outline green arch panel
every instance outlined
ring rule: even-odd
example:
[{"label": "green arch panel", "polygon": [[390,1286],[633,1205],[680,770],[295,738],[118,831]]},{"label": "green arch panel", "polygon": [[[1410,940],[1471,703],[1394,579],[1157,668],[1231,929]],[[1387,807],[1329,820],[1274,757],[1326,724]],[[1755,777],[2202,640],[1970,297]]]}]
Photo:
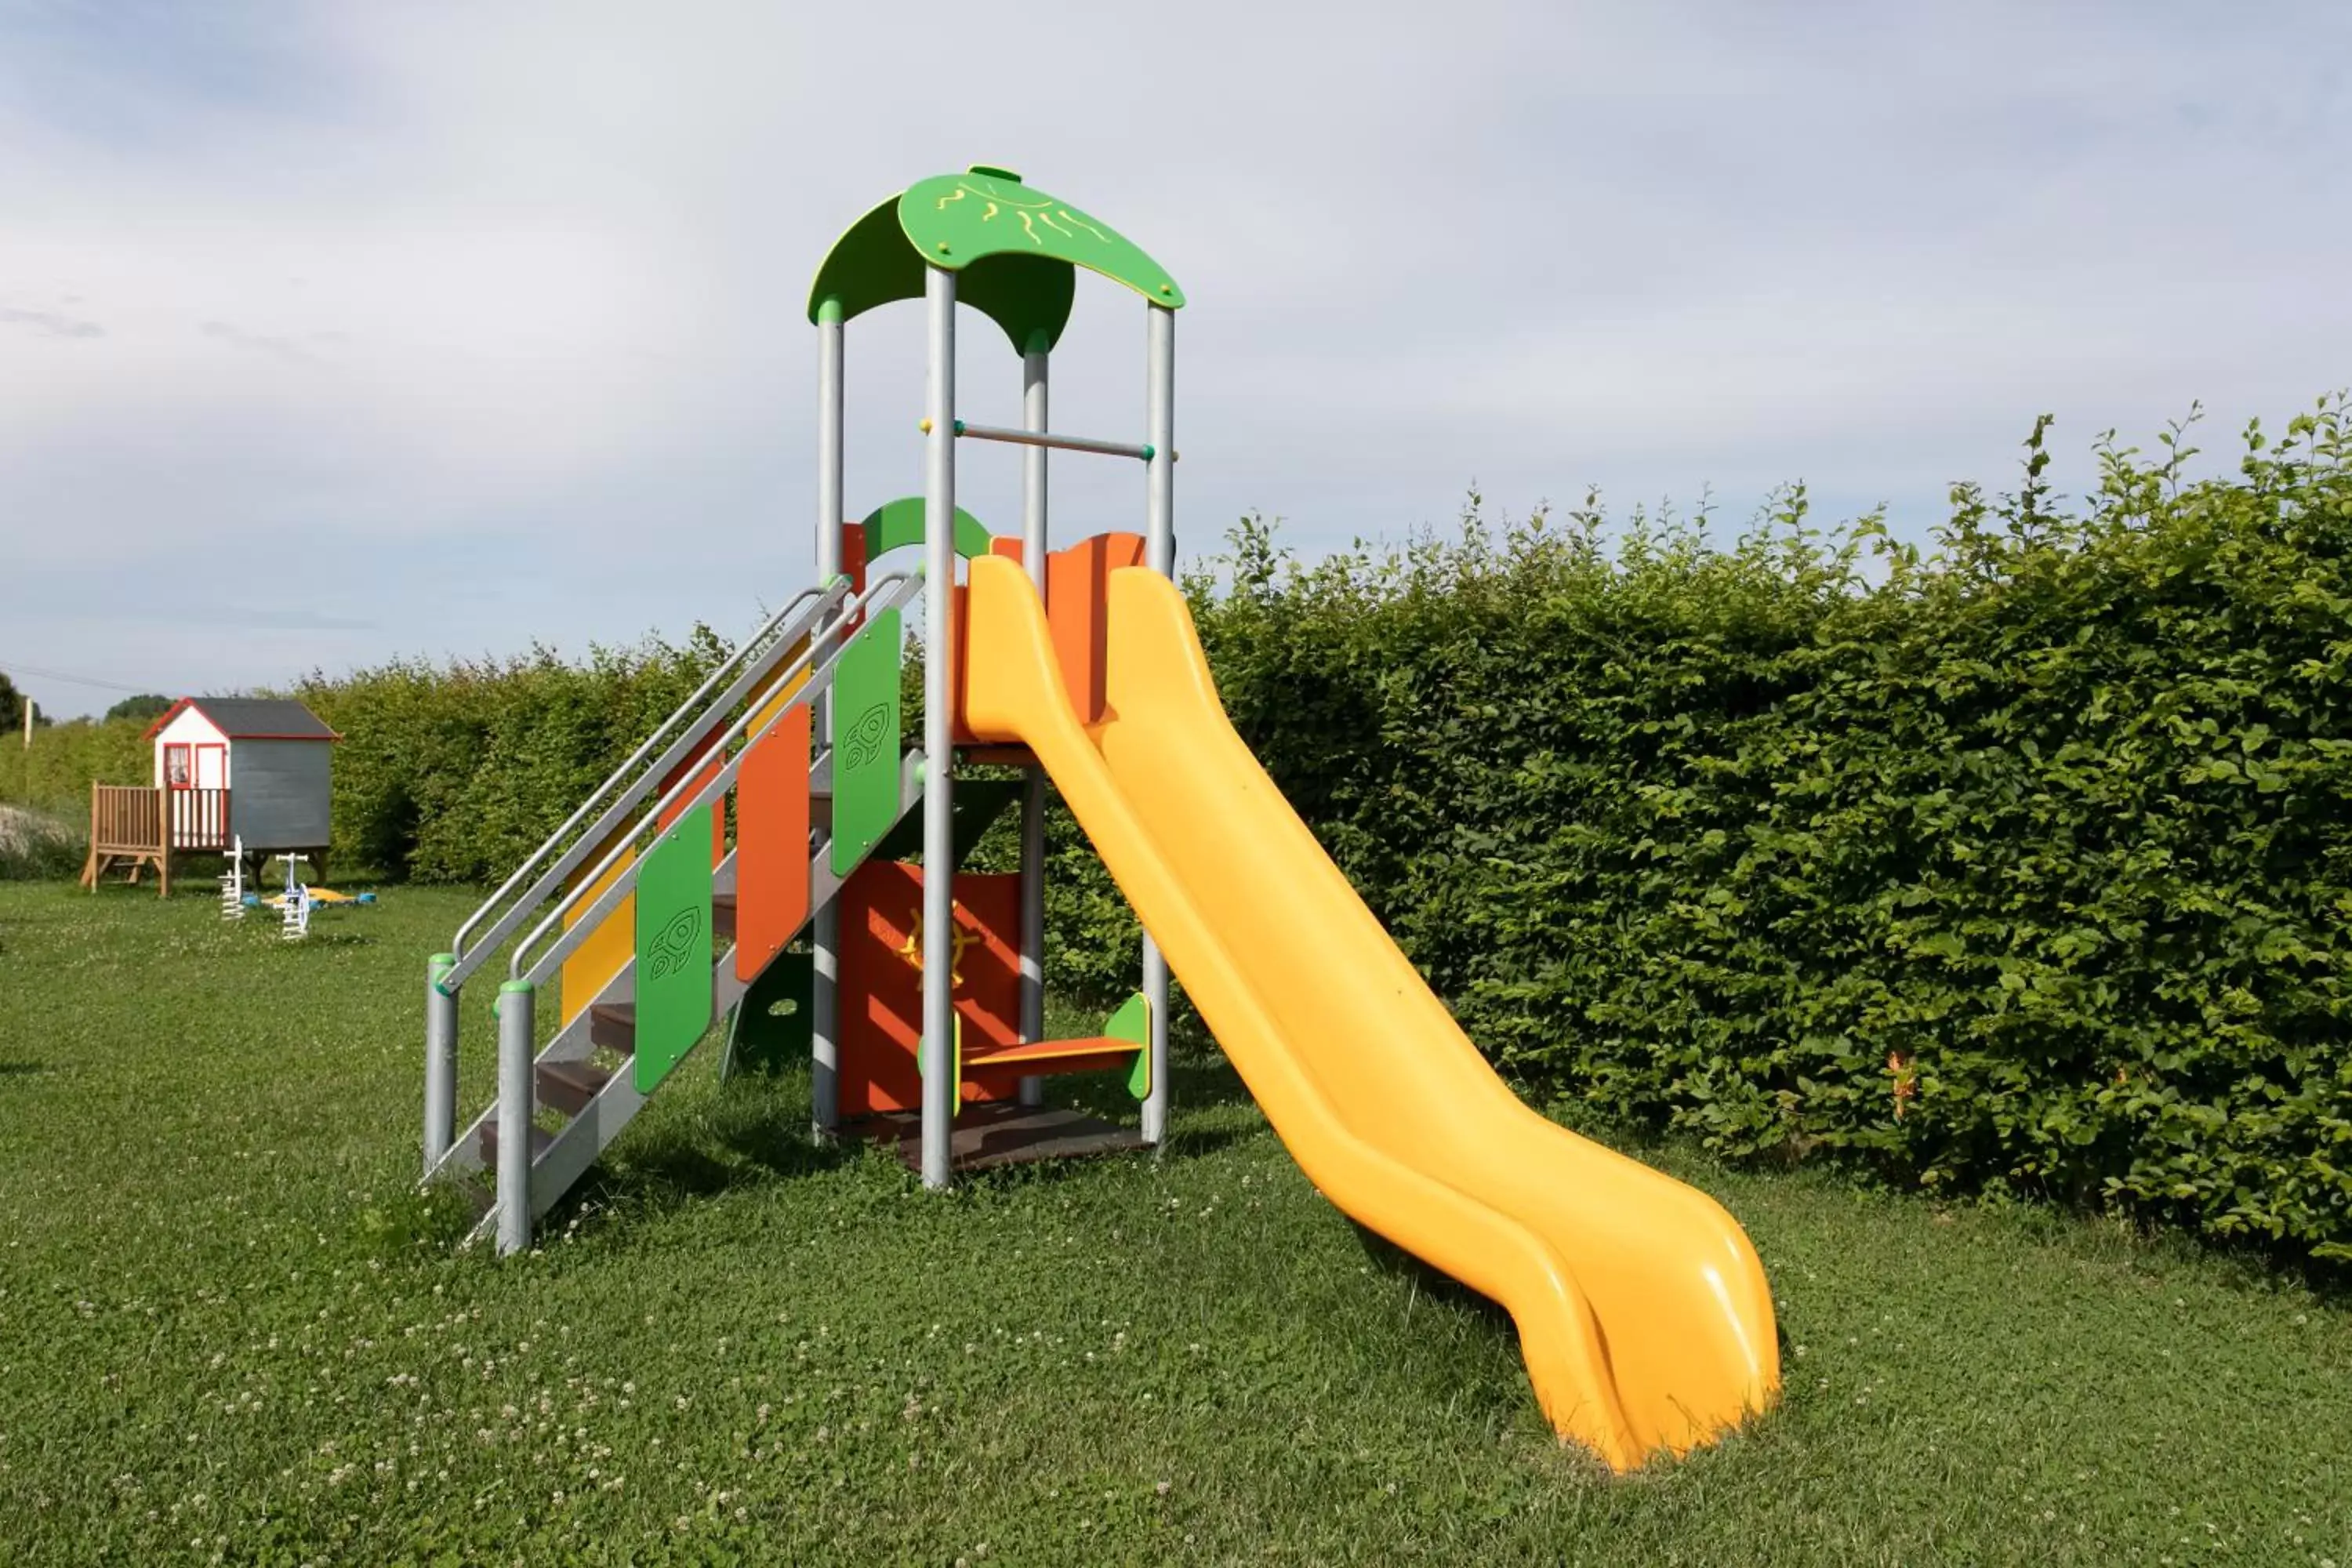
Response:
[{"label": "green arch panel", "polygon": [[[922,297],[925,289],[923,258],[910,244],[897,217],[898,198],[893,197],[872,208],[841,237],[822,264],[811,291],[808,312],[812,323],[819,319],[828,300],[845,321],[885,303]],[[958,300],[982,312],[1003,329],[1016,353],[1054,347],[1066,325],[1075,296],[1075,277],[1069,266],[1042,257],[1008,254],[986,258],[959,272]]]},{"label": "green arch panel", "polygon": [[[917,495],[888,501],[867,515],[858,526],[863,532],[866,563],[871,563],[890,551],[924,542],[926,499]],[[958,556],[969,560],[990,553],[992,536],[974,516],[959,506],[954,512],[953,546]]]},{"label": "green arch panel", "polygon": [[868,210],[839,237],[821,265],[809,294],[808,315],[813,323],[831,311],[845,321],[885,303],[922,297],[927,259],[958,274],[958,300],[981,311],[1003,329],[1016,352],[1054,348],[1067,323],[1075,292],[1074,268],[1086,267],[1169,309],[1181,308],[1185,296],[1169,274],[1131,241],[1085,212],[1025,184],[1013,172],[976,165],[965,174],[929,178]]}]

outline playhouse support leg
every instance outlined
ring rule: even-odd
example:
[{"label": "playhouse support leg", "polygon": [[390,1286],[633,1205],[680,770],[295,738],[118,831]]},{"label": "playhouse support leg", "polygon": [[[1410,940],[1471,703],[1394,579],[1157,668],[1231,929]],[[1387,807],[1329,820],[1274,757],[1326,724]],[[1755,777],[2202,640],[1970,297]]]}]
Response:
[{"label": "playhouse support leg", "polygon": [[954,584],[954,323],[956,277],[941,268],[926,268],[929,344],[927,409],[925,578],[924,860],[922,1051],[924,1055],[920,1132],[921,1174],[926,1188],[945,1189],[950,1183],[952,1124],[956,1094],[952,983],[953,963],[952,703],[948,651],[953,645]]},{"label": "playhouse support leg", "polygon": [[425,1085],[423,1142],[424,1167],[428,1173],[449,1149],[455,1136],[458,1009],[458,998],[441,990],[440,980],[457,964],[457,954],[443,952],[429,958],[425,1001]]},{"label": "playhouse support leg", "polygon": [[[837,299],[820,302],[817,321],[819,356],[816,567],[819,584],[827,585],[841,573],[844,517],[844,474],[845,344],[842,310]],[[828,902],[814,917],[812,936],[814,953],[811,1006],[811,1090],[813,1135],[821,1140],[829,1139],[838,1128],[839,952],[839,912],[837,903]],[[828,690],[813,699],[812,716],[816,743],[821,750],[833,744],[833,701]],[[820,638],[812,664],[825,657],[832,638]]]},{"label": "playhouse support leg", "polygon": [[[1027,770],[1022,803],[1019,875],[1021,901],[1018,1034],[1025,1044],[1045,1038],[1042,961],[1045,938],[1045,779],[1042,769],[1034,766]],[[1049,535],[1047,498],[1049,449],[1035,446],[1024,447],[1023,519],[1024,564],[1043,605],[1046,594]],[[1042,433],[1049,429],[1049,358],[1041,332],[1024,355],[1024,429]],[[1018,1102],[1032,1107],[1044,1105],[1045,1078],[1031,1075],[1019,1079]]]},{"label": "playhouse support leg", "polygon": [[[1174,368],[1174,310],[1157,305],[1148,305],[1147,440],[1153,451],[1147,464],[1147,563],[1154,571],[1172,578],[1174,553],[1172,507]],[[1147,932],[1142,957],[1142,980],[1150,1014],[1150,1087],[1141,1112],[1141,1134],[1146,1142],[1157,1148],[1165,1141],[1170,1106],[1168,1012],[1169,969],[1158,945]]]},{"label": "playhouse support leg", "polygon": [[533,1219],[530,1188],[534,1098],[533,1074],[535,1050],[534,987],[528,981],[511,980],[501,984],[498,1000],[499,1031],[499,1081],[496,1185],[498,1251],[509,1256],[530,1247]]}]

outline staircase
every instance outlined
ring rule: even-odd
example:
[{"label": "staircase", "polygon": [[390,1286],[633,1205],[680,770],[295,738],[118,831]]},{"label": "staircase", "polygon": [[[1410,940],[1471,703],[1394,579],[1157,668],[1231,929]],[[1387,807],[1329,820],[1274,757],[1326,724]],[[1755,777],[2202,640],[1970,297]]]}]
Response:
[{"label": "staircase", "polygon": [[[899,611],[922,587],[919,574],[884,574],[856,594],[846,578],[803,594],[748,639],[472,914],[428,968],[424,1182],[449,1184],[477,1208],[476,1237],[494,1234],[502,1253],[529,1247],[532,1227],[612,1143],[687,1051],[736,1005],[798,931],[829,906],[848,879],[922,796],[923,756],[895,739]],[[459,1131],[455,1123],[460,1005],[466,984],[504,957],[506,974],[497,989],[499,1093]],[[541,1044],[536,995],[588,943],[633,918],[636,946],[585,1003],[566,997],[567,1018]],[[837,761],[822,721],[846,664],[860,671],[853,717],[887,673],[890,741],[877,747],[871,725],[844,728],[853,753]],[[678,1013],[679,979],[663,977],[681,931],[697,963],[707,942],[709,1011]],[[689,898],[650,937],[640,887],[653,867],[663,879],[686,871]],[[638,962],[650,952],[660,1000],[656,1020],[640,1020]],[[658,1050],[641,1052],[641,1022],[658,1027]],[[747,922],[759,926],[757,949],[738,952]],[[754,832],[756,862],[744,862],[746,828],[780,822]],[[836,795],[854,793],[836,836]],[[707,904],[693,897],[708,855]],[[765,744],[767,761],[747,773],[745,764]]]}]

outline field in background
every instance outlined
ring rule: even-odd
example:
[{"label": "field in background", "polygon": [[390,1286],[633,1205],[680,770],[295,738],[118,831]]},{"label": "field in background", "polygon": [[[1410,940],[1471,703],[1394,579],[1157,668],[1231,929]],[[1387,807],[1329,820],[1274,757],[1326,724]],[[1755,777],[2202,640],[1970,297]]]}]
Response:
[{"label": "field in background", "polygon": [[[543,1252],[503,1264],[447,1247],[446,1226],[407,1195],[417,1144],[421,963],[472,902],[457,889],[393,889],[376,908],[322,913],[312,942],[284,946],[266,920],[224,927],[208,900],[17,882],[0,886],[0,1538],[10,1563],[486,1560],[1451,1563],[2352,1563],[2352,1315],[2292,1285],[2107,1225],[1861,1193],[1831,1174],[1738,1173],[1677,1151],[1644,1154],[1720,1197],[1756,1237],[1780,1300],[1788,1394],[1748,1434],[1689,1461],[1614,1483],[1553,1443],[1532,1405],[1507,1321],[1361,1237],[1305,1183],[1235,1082],[1206,1054],[1182,1070],[1170,1154],[1005,1175],[929,1197],[892,1162],[809,1147],[803,1080],[721,1085],[699,1055],[618,1144],[583,1208],[560,1211]],[[467,1007],[469,1096],[488,1087],[488,1013]]]}]

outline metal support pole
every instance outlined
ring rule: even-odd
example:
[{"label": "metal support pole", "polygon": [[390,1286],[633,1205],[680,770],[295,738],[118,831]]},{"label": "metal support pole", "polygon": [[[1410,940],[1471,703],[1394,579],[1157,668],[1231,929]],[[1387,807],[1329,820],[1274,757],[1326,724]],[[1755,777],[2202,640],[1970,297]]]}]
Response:
[{"label": "metal support pole", "polygon": [[950,1183],[952,1123],[955,1100],[953,972],[952,695],[950,683],[956,560],[953,544],[956,276],[946,268],[927,268],[928,332],[925,574],[924,862],[922,1049],[924,1057],[920,1138],[922,1180],[927,1189],[945,1189]]},{"label": "metal support pole", "polygon": [[455,1136],[458,1017],[458,998],[440,990],[440,982],[457,963],[455,953],[443,952],[429,958],[425,998],[425,1087],[423,1139],[424,1169],[429,1173],[450,1147]]},{"label": "metal support pole", "polygon": [[[839,301],[829,299],[820,303],[817,324],[819,350],[816,568],[820,586],[828,583],[842,571],[842,529],[845,519],[843,434],[845,408],[844,325]],[[830,901],[814,917],[813,932],[812,1039],[811,1092],[813,1132],[818,1139],[829,1138],[838,1126],[839,910]],[[812,718],[815,744],[822,750],[831,743],[832,700],[829,689],[812,699]]]},{"label": "metal support pole", "polygon": [[[1045,848],[1045,778],[1042,769],[1032,765],[1026,772],[1022,805],[1019,875],[1021,891],[1019,1028],[1021,1040],[1033,1043],[1044,1038]],[[1048,546],[1048,447],[1030,446],[1024,450],[1023,558],[1042,603],[1046,591]],[[1048,353],[1040,332],[1024,355],[1024,427],[1041,433],[1049,426]],[[1044,1105],[1045,1079],[1032,1075],[1019,1080],[1019,1103],[1032,1107]]]},{"label": "metal support pole", "polygon": [[[1172,577],[1174,562],[1173,491],[1174,311],[1157,305],[1147,306],[1148,326],[1147,440],[1153,452],[1147,465],[1147,563],[1153,571]],[[1142,982],[1150,1010],[1150,1089],[1141,1110],[1141,1136],[1154,1148],[1165,1142],[1170,1107],[1168,1009],[1170,970],[1158,944],[1147,932],[1142,952]]]},{"label": "metal support pole", "polygon": [[530,1190],[535,1051],[534,987],[529,981],[510,980],[500,984],[497,1008],[499,1023],[499,1083],[496,1184],[498,1251],[504,1256],[525,1250],[530,1247],[533,1216]]}]

